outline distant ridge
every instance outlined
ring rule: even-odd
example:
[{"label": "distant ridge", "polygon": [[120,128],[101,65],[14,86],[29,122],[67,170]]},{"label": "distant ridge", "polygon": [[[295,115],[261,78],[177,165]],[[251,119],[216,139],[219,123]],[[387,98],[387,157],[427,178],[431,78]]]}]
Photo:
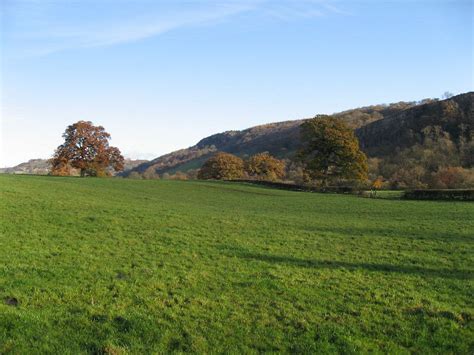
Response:
[{"label": "distant ridge", "polygon": [[[461,139],[472,140],[474,123],[473,108],[474,92],[469,92],[445,100],[427,99],[420,102],[401,102],[388,105],[376,105],[349,110],[331,115],[343,120],[354,129],[360,141],[361,147],[369,157],[385,157],[395,153],[396,149],[406,148],[418,143],[422,143],[434,128],[450,135],[456,143]],[[299,142],[299,127],[305,119],[260,125],[240,131],[229,131],[212,135],[201,140],[194,146],[167,154],[140,165],[125,173],[126,175],[133,171],[141,173],[150,168],[154,169],[159,174],[167,173],[184,172],[194,169],[198,169],[211,155],[218,151],[228,152],[244,158],[256,153],[266,151],[279,158],[292,158],[297,150]]]},{"label": "distant ridge", "polygon": [[[447,140],[458,147],[471,144],[474,140],[474,92],[468,92],[445,100],[427,99],[420,102],[401,102],[388,105],[375,105],[345,111],[331,115],[343,120],[354,129],[363,150],[371,158],[392,159],[398,155],[401,150],[422,144],[428,139],[437,139],[441,137],[445,140],[438,144],[445,144]],[[198,169],[207,159],[218,151],[228,152],[244,158],[259,152],[267,152],[281,159],[293,159],[299,145],[299,127],[305,119],[259,125],[240,131],[228,131],[212,135],[201,140],[194,146],[176,151],[156,158],[150,161],[126,159],[124,172],[118,175],[127,176],[133,172],[142,173],[150,168],[159,174],[182,172]],[[10,168],[0,168],[0,173],[48,175],[49,167],[47,159],[33,159]],[[457,156],[459,150],[451,157],[453,161],[463,161],[463,166],[469,168],[474,167],[474,151],[467,151],[472,157],[466,164],[466,157]]]},{"label": "distant ridge", "polygon": [[13,167],[0,168],[0,173],[19,174],[31,174],[44,175],[48,174],[49,168],[49,164],[47,159],[32,159],[26,162],[21,163]]},{"label": "distant ridge", "polygon": [[[0,173],[15,174],[24,174],[47,175],[49,172],[50,167],[48,159],[32,159],[27,162],[22,163],[13,167],[4,168],[0,168]],[[147,162],[147,160],[139,160],[125,159],[124,164],[124,171],[130,170],[139,165]]]}]

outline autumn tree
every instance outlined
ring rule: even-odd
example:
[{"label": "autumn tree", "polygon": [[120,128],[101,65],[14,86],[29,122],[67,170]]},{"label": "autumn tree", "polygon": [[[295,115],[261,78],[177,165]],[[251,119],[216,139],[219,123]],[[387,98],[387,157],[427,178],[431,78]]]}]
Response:
[{"label": "autumn tree", "polygon": [[301,133],[302,147],[298,154],[299,160],[303,163],[305,171],[310,179],[319,181],[323,186],[327,184],[329,180],[336,179],[361,180],[366,180],[368,171],[366,155],[360,150],[358,140],[355,136],[353,130],[347,126],[344,122],[339,119],[323,115],[319,115],[312,119],[308,120],[301,125]]},{"label": "autumn tree", "polygon": [[285,163],[281,160],[275,158],[268,153],[259,153],[249,158],[245,165],[245,169],[249,176],[259,179],[266,180],[274,181],[283,178],[285,174]]},{"label": "autumn tree", "polygon": [[376,197],[377,195],[378,190],[380,190],[383,186],[383,178],[379,176],[375,181],[374,180],[371,186],[371,197]]},{"label": "autumn tree", "polygon": [[460,167],[446,167],[441,169],[437,172],[431,175],[430,187],[446,189],[461,188],[474,188],[474,169],[467,169]]},{"label": "autumn tree", "polygon": [[104,127],[100,126],[94,126],[90,121],[79,121],[67,127],[63,135],[65,141],[56,149],[54,157],[51,160],[51,171],[53,175],[66,175],[70,168],[74,168],[79,170],[82,177],[87,175],[94,176],[104,176],[109,174],[110,169],[117,171],[123,170],[124,159],[118,148],[109,146],[110,134],[105,131]]},{"label": "autumn tree", "polygon": [[216,155],[207,160],[199,171],[198,175],[198,179],[206,180],[210,179],[223,180],[229,180],[242,178],[244,174],[244,163],[242,159],[234,155],[226,153],[217,153]]},{"label": "autumn tree", "polygon": [[145,179],[160,179],[159,174],[157,174],[156,169],[154,166],[149,166],[142,174],[142,178]]},{"label": "autumn tree", "polygon": [[382,177],[378,177],[375,181],[373,181],[371,188],[376,191],[381,189],[383,186],[383,179]]}]

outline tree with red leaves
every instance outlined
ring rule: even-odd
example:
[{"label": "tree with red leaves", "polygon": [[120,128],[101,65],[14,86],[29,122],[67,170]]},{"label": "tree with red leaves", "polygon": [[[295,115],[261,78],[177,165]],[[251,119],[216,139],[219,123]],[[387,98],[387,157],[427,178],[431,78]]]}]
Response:
[{"label": "tree with red leaves", "polygon": [[110,134],[105,131],[104,127],[100,126],[94,126],[90,121],[79,121],[67,127],[63,135],[65,141],[57,148],[54,156],[51,160],[51,173],[54,175],[71,175],[72,169],[79,169],[81,177],[88,176],[105,176],[110,175],[110,170],[121,171],[124,167],[124,159],[118,148],[109,146]]}]

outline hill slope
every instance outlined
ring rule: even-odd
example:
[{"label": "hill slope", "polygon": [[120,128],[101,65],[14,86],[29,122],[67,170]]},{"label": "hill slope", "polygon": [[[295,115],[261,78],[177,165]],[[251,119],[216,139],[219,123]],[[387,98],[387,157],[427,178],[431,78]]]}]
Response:
[{"label": "hill slope", "polygon": [[[371,157],[386,157],[394,154],[397,147],[406,148],[423,142],[427,136],[435,134],[442,136],[448,134],[451,140],[457,144],[462,140],[471,143],[474,129],[473,107],[474,93],[470,92],[441,101],[433,100],[425,100],[421,102],[401,102],[396,104],[371,106],[342,112],[332,115],[343,120],[355,129],[363,150]],[[208,157],[219,150],[245,157],[256,153],[266,151],[279,158],[292,158],[299,146],[299,126],[305,120],[296,120],[256,126],[242,131],[230,131],[214,135],[203,139],[194,146],[164,155],[139,166],[131,171],[143,172],[150,168],[161,174],[179,171],[186,171],[199,168]]]},{"label": "hill slope", "polygon": [[463,142],[471,142],[474,137],[474,91],[441,101],[434,101],[428,104],[418,105],[394,114],[376,122],[363,126],[356,130],[363,150],[370,156],[383,156],[393,154],[394,150],[408,148],[416,144],[422,144],[428,139],[436,140],[442,138],[448,138],[456,144]]},{"label": "hill slope", "polygon": [[50,167],[47,159],[31,159],[27,162],[21,163],[13,167],[0,168],[0,173],[17,174],[29,174],[44,175],[48,174]]},{"label": "hill slope", "polygon": [[[27,162],[22,163],[17,165],[13,167],[4,168],[0,168],[0,173],[13,174],[24,174],[43,175],[47,175],[50,169],[50,165],[47,159],[32,159]],[[127,171],[147,162],[149,160],[142,160],[124,159],[124,171]]]}]

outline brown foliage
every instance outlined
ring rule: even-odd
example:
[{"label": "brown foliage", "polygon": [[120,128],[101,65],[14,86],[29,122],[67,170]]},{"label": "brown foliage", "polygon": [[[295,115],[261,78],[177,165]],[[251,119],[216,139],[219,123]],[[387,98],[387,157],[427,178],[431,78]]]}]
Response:
[{"label": "brown foliage", "polygon": [[91,122],[85,121],[80,121],[68,126],[63,136],[65,142],[57,148],[54,156],[51,160],[51,173],[54,175],[70,175],[70,168],[80,169],[80,176],[90,175],[93,176],[104,176],[109,175],[108,169],[113,169],[117,171],[123,170],[124,159],[118,148],[109,146],[110,133],[109,135],[102,126],[94,126]]},{"label": "brown foliage", "polygon": [[355,136],[353,131],[349,126],[339,119],[332,117],[321,115],[303,123],[301,127],[301,137],[303,146],[299,152],[299,157],[304,166],[306,172],[311,179],[320,181],[325,186],[328,180],[344,179],[353,180],[367,180],[367,159],[364,153],[360,150],[358,140]]},{"label": "brown foliage", "polygon": [[198,177],[199,169],[191,169],[186,172],[188,179],[192,180],[196,180]]},{"label": "brown foliage", "polygon": [[301,163],[291,161],[288,163],[288,167],[287,176],[286,174],[287,181],[301,185],[306,184],[311,181],[310,180]]},{"label": "brown foliage", "polygon": [[243,160],[236,156],[231,154],[225,153],[219,153],[207,160],[199,171],[198,175],[198,179],[206,180],[210,179],[221,180],[229,180],[242,178],[244,174],[244,164]]},{"label": "brown foliage", "polygon": [[378,177],[372,184],[372,188],[375,190],[380,190],[383,186],[383,179],[382,177]]},{"label": "brown foliage", "polygon": [[460,148],[456,145],[448,133],[436,127],[427,127],[423,130],[425,135],[424,142],[402,150],[396,149],[393,155],[385,158],[371,158],[369,163],[372,178],[383,176],[389,183],[392,188],[402,189],[407,188],[453,188],[474,187],[474,182],[472,178],[472,169],[468,169],[472,166],[467,158],[473,141],[461,141]]},{"label": "brown foliage", "polygon": [[249,176],[257,179],[274,181],[279,180],[283,178],[285,174],[285,163],[281,160],[275,158],[268,153],[260,153],[253,156],[247,161],[245,165],[245,169]]},{"label": "brown foliage", "polygon": [[157,174],[155,169],[153,166],[149,166],[142,174],[142,178],[145,179],[158,179],[160,178],[159,174]]},{"label": "brown foliage", "polygon": [[50,164],[54,167],[51,170],[51,175],[56,176],[72,176],[79,175],[79,170],[72,167],[69,163],[65,158],[57,159],[55,161],[54,157],[53,159],[49,160]]},{"label": "brown foliage", "polygon": [[171,175],[169,175],[167,179],[172,180],[188,180],[188,176],[187,174],[180,171],[177,171],[175,174]]},{"label": "brown foliage", "polygon": [[437,172],[432,175],[432,180],[430,186],[437,188],[447,189],[456,188],[474,188],[474,169],[467,169],[460,167],[447,167],[441,169]]}]

